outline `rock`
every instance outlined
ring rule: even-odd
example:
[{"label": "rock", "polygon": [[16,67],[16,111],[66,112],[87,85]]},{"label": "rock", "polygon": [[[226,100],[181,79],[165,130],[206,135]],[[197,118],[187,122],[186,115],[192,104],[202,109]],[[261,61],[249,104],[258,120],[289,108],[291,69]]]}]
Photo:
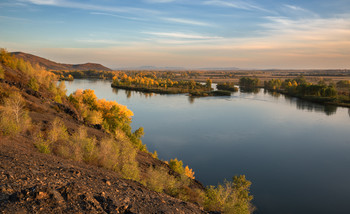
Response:
[{"label": "rock", "polygon": [[48,194],[45,192],[41,192],[41,191],[36,194],[36,199],[40,200],[48,198]]},{"label": "rock", "polygon": [[10,199],[9,198],[9,195],[8,195],[4,193],[0,192],[0,202],[6,200]]}]

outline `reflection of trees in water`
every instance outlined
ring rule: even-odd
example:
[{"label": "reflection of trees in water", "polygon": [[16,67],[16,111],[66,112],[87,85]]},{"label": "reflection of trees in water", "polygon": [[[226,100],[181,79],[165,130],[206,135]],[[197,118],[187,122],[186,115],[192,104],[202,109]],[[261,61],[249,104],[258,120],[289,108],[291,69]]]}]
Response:
[{"label": "reflection of trees in water", "polygon": [[350,107],[348,110],[349,118],[350,116]]},{"label": "reflection of trees in water", "polygon": [[129,90],[125,90],[125,93],[128,99],[131,97],[132,93],[133,92]]},{"label": "reflection of trees in water", "polygon": [[285,95],[286,100],[289,100],[291,104],[296,105],[297,109],[304,110],[319,112],[322,112],[329,116],[335,114],[337,110],[337,106],[333,105],[325,105],[311,102],[307,101],[297,98],[286,96]]},{"label": "reflection of trees in water", "polygon": [[154,93],[144,93],[144,94],[146,98],[150,98],[150,97],[154,96]]},{"label": "reflection of trees in water", "polygon": [[240,92],[247,93],[252,93],[256,94],[260,92],[260,88],[246,88],[240,87]]},{"label": "reflection of trees in water", "polygon": [[127,98],[129,98],[133,95],[136,94],[140,94],[140,96],[145,96],[143,97],[149,98],[155,95],[155,93],[146,92],[142,92],[129,90],[122,89],[112,88],[112,90],[117,96],[119,92],[120,91],[124,91]]},{"label": "reflection of trees in water", "polygon": [[112,90],[117,96],[119,91],[117,88],[112,88]]},{"label": "reflection of trees in water", "polygon": [[266,89],[264,89],[264,94],[268,94],[273,97],[278,98],[281,96],[281,93],[276,92],[274,91],[270,91]]},{"label": "reflection of trees in water", "polygon": [[194,97],[190,96],[188,98],[190,104],[193,104],[195,99]]}]

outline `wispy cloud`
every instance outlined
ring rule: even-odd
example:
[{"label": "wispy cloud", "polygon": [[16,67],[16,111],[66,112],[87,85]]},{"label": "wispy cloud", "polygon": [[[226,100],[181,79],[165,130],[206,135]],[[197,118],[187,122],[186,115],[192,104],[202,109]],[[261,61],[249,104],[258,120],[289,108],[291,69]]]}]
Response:
[{"label": "wispy cloud", "polygon": [[295,5],[286,4],[282,6],[285,7],[282,9],[288,13],[296,14],[300,16],[310,16],[317,17],[319,16],[315,13],[309,10],[296,5]]},{"label": "wispy cloud", "polygon": [[113,45],[118,45],[122,44],[121,42],[113,40],[96,39],[95,39],[79,39],[75,41],[82,43],[97,44]]},{"label": "wispy cloud", "polygon": [[227,7],[239,9],[248,10],[257,10],[271,13],[272,11],[269,10],[252,3],[250,3],[243,1],[233,1],[215,0],[208,0],[203,2],[206,5],[210,5],[223,7]]},{"label": "wispy cloud", "polygon": [[203,22],[199,21],[192,20],[180,18],[163,18],[163,20],[167,20],[166,21],[178,23],[191,25],[204,26],[210,26],[210,24],[208,23]]},{"label": "wispy cloud", "polygon": [[220,39],[223,37],[213,36],[209,36],[193,34],[189,34],[177,32],[143,32],[143,33],[160,37],[167,37],[183,39]]},{"label": "wispy cloud", "polygon": [[19,22],[27,21],[31,21],[28,19],[15,17],[5,16],[0,16],[0,21],[3,21],[1,19],[6,20],[21,21]]},{"label": "wispy cloud", "polygon": [[38,5],[44,5],[61,7],[68,8],[72,8],[84,10],[102,11],[107,12],[127,13],[136,14],[144,13],[151,14],[159,14],[159,12],[154,10],[132,7],[124,7],[120,6],[120,7],[113,6],[109,7],[110,6],[104,6],[89,4],[75,2],[71,1],[63,0],[21,0],[23,1]]},{"label": "wispy cloud", "polygon": [[60,2],[57,0],[30,0],[28,1],[34,4],[45,5],[56,5]]},{"label": "wispy cloud", "polygon": [[92,12],[89,14],[94,15],[98,15],[109,16],[119,18],[132,20],[141,21],[145,21],[146,19],[139,18],[126,16],[123,16],[109,13],[97,12]]}]

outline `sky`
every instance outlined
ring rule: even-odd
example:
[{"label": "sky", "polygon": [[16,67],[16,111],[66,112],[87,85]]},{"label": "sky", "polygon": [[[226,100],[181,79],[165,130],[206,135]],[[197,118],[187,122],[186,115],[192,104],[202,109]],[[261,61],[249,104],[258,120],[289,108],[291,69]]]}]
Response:
[{"label": "sky", "polygon": [[350,0],[183,0],[0,0],[0,47],[5,48],[9,51],[21,51],[34,54],[57,62],[75,64],[89,62],[100,63],[113,69],[143,66],[196,68],[221,68],[234,67],[246,69],[350,69]]}]

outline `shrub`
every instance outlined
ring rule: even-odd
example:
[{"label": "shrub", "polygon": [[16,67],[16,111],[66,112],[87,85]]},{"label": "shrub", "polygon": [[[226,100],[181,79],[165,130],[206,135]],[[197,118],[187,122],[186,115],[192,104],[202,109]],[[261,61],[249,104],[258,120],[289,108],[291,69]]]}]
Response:
[{"label": "shrub", "polygon": [[150,167],[147,172],[146,186],[152,190],[153,190],[157,192],[161,192],[165,191],[168,193],[172,193],[173,196],[176,185],[176,181],[174,177],[168,174],[168,171],[164,168],[156,168]]},{"label": "shrub", "polygon": [[176,157],[175,159],[171,159],[169,162],[169,167],[173,170],[181,175],[184,174],[185,171],[183,167],[183,163],[180,159],[180,162]]},{"label": "shrub", "polygon": [[32,90],[37,91],[39,90],[39,85],[36,79],[32,77],[29,82],[28,85]]},{"label": "shrub", "polygon": [[138,181],[139,179],[139,170],[138,163],[136,159],[137,151],[134,147],[130,142],[131,141],[123,141],[119,142],[121,146],[119,157],[120,166],[119,167],[121,173],[124,178]]},{"label": "shrub", "polygon": [[158,159],[158,154],[156,150],[152,153],[151,152],[151,156],[155,159]]},{"label": "shrub", "polygon": [[79,161],[91,162],[92,163],[97,162],[97,158],[96,139],[94,138],[90,138],[88,137],[86,129],[84,127],[80,127],[76,133],[71,137],[70,142],[72,154],[72,159]]},{"label": "shrub", "polygon": [[102,167],[116,171],[117,171],[119,162],[120,146],[120,144],[117,144],[114,139],[104,139],[100,141],[100,142],[98,150],[99,150],[98,154],[98,165],[102,166]]},{"label": "shrub", "polygon": [[40,132],[34,139],[34,143],[35,147],[39,150],[39,152],[47,154],[51,153],[50,142],[44,139],[43,134]]},{"label": "shrub", "polygon": [[11,93],[8,98],[4,98],[4,105],[1,107],[0,112],[0,129],[4,135],[15,135],[23,131],[27,130],[30,126],[31,121],[28,115],[27,111],[24,110],[25,102],[20,93],[15,91],[12,95]]},{"label": "shrub", "polygon": [[206,195],[205,199],[204,204],[205,209],[212,211],[216,211],[225,213],[240,214],[247,214],[251,213],[254,209],[251,203],[253,197],[249,195],[249,190],[251,183],[250,181],[247,181],[244,175],[240,175],[242,176],[237,176],[233,177],[233,182],[225,181],[223,185],[219,184],[217,187],[209,186],[206,191]]},{"label": "shrub", "polygon": [[186,165],[184,174],[188,177],[192,179],[195,179],[195,175],[194,177],[195,172],[187,166]]},{"label": "shrub", "polygon": [[5,72],[2,66],[1,65],[0,63],[0,79],[4,79],[5,73]]},{"label": "shrub", "polygon": [[115,139],[105,139],[100,142],[98,149],[98,164],[107,168],[115,171],[121,174],[124,178],[139,181],[140,172],[137,160],[136,159],[137,151],[131,143],[126,135],[121,130],[116,131]]},{"label": "shrub", "polygon": [[102,113],[98,111],[94,110],[92,111],[88,110],[87,113],[85,120],[90,124],[102,124],[103,120]]}]

